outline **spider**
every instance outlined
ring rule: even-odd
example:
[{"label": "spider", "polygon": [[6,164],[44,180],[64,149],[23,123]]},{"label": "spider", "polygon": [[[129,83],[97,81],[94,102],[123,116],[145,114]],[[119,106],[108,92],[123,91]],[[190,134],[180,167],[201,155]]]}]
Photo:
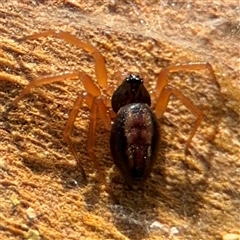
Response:
[{"label": "spider", "polygon": [[154,111],[150,108],[151,104],[151,98],[143,83],[143,79],[138,74],[132,73],[128,75],[114,92],[111,98],[112,109],[115,113],[113,120],[104,98],[101,95],[101,90],[109,93],[110,86],[107,81],[107,74],[104,57],[94,46],[87,42],[82,41],[68,32],[49,30],[43,32],[38,33],[24,37],[17,41],[21,41],[35,39],[42,37],[54,36],[81,48],[90,54],[94,58],[95,66],[95,71],[98,87],[94,82],[91,77],[83,72],[77,70],[72,72],[44,78],[31,81],[20,93],[13,103],[17,105],[22,98],[31,91],[32,88],[69,79],[73,80],[78,78],[82,81],[85,91],[79,93],[74,103],[64,130],[63,131],[63,137],[68,145],[71,152],[75,158],[78,166],[84,179],[86,179],[86,175],[79,157],[70,137],[72,132],[75,120],[83,101],[85,101],[90,110],[90,119],[88,136],[87,141],[87,150],[90,158],[93,162],[103,183],[107,186],[105,178],[100,169],[95,153],[95,138],[96,122],[98,113],[106,129],[110,131],[110,148],[114,162],[129,185],[141,184],[146,180],[150,173],[156,157],[159,144],[160,134],[158,124],[158,120],[163,114],[167,107],[169,100],[171,94],[177,97],[196,117],[196,121],[186,142],[186,151],[189,147],[192,139],[203,118],[203,113],[187,98],[177,89],[168,85],[168,75],[172,72],[208,69],[214,82],[218,85],[212,66],[208,63],[195,63],[180,65],[174,65],[163,68],[160,72],[158,76],[155,92],[156,97],[156,103]]}]

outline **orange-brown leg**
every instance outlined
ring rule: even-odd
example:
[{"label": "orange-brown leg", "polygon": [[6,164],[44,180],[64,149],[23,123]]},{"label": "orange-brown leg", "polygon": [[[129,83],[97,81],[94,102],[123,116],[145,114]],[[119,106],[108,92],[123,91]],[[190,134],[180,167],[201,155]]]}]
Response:
[{"label": "orange-brown leg", "polygon": [[79,168],[83,178],[86,182],[86,175],[81,162],[80,158],[79,158],[75,149],[70,138],[70,136],[72,132],[75,120],[79,111],[80,107],[81,107],[84,96],[83,93],[80,93],[74,103],[73,107],[70,114],[64,130],[63,133],[63,137],[65,141],[66,141],[71,152],[75,158],[77,162],[77,167]]},{"label": "orange-brown leg", "polygon": [[96,128],[97,112],[99,112],[102,120],[103,121],[106,128],[110,128],[111,126],[111,120],[107,113],[106,109],[103,102],[101,98],[94,97],[90,113],[90,122],[88,136],[87,147],[88,153],[96,168],[101,181],[105,186],[107,191],[115,202],[118,203],[118,201],[112,190],[107,183],[106,179],[104,175],[101,170],[95,154],[95,136]]},{"label": "orange-brown leg", "polygon": [[155,92],[156,96],[159,96],[163,90],[164,88],[168,83],[168,79],[169,73],[173,72],[186,71],[201,70],[208,69],[211,75],[213,82],[219,87],[214,71],[211,65],[212,64],[206,63],[192,63],[181,65],[174,65],[163,68],[159,74]]},{"label": "orange-brown leg", "polygon": [[179,99],[196,117],[197,118],[195,123],[190,134],[186,143],[185,151],[186,153],[190,145],[190,143],[192,139],[195,134],[197,129],[201,122],[203,117],[203,113],[187,98],[178,90],[172,87],[168,86],[166,86],[162,91],[162,92],[156,104],[155,111],[157,118],[160,118],[166,109],[169,101],[170,95],[173,95]]},{"label": "orange-brown leg", "polygon": [[59,82],[68,79],[68,78],[72,80],[81,80],[83,83],[84,87],[86,91],[87,92],[94,96],[99,96],[101,93],[99,89],[90,77],[84,73],[79,71],[73,71],[75,72],[64,74],[63,74],[56,76],[49,77],[41,79],[37,79],[30,82],[20,93],[18,97],[14,100],[13,104],[18,104],[18,103],[24,96],[30,92],[32,88],[56,82]]},{"label": "orange-brown leg", "polygon": [[90,109],[90,122],[88,134],[87,146],[87,150],[91,160],[92,160],[97,171],[101,181],[106,187],[106,189],[116,202],[117,201],[116,197],[115,197],[107,183],[104,175],[101,170],[94,152],[95,148],[95,136],[97,116],[98,111],[107,131],[111,129],[111,120],[107,112],[107,109],[104,104],[101,98],[95,97],[87,93],[81,93],[79,95],[74,103],[73,107],[68,120],[65,128],[63,132],[63,136],[76,160],[79,168],[84,178],[86,179],[86,177],[81,161],[73,144],[70,138],[77,115],[82,104],[82,100],[86,101],[87,105],[91,104]]},{"label": "orange-brown leg", "polygon": [[85,178],[85,174],[83,169],[81,166],[81,162],[77,155],[76,151],[73,146],[69,137],[72,131],[75,120],[80,107],[81,107],[82,101],[84,99],[91,110],[91,107],[97,104],[100,116],[107,130],[111,130],[111,120],[107,112],[107,108],[101,99],[97,99],[93,102],[94,97],[100,96],[100,91],[89,76],[79,71],[74,71],[76,72],[46,78],[37,80],[34,80],[27,85],[22,91],[19,96],[15,99],[13,103],[16,104],[27,94],[29,93],[31,89],[35,87],[52,83],[65,80],[67,78],[76,79],[80,78],[82,81],[87,93],[85,94],[81,93],[77,98],[75,102],[64,131],[63,135],[72,153],[77,161],[81,171]]},{"label": "orange-brown leg", "polygon": [[69,33],[61,31],[48,30],[43,32],[42,32],[31,35],[18,39],[18,41],[23,41],[29,39],[36,39],[41,37],[45,37],[52,36],[65,40],[67,42],[77,46],[81,48],[86,51],[93,56],[95,63],[95,70],[96,76],[99,86],[103,88],[104,89],[108,88],[107,77],[107,73],[105,65],[105,60],[101,53],[93,46],[90,43],[82,41],[76,37]]},{"label": "orange-brown leg", "polygon": [[157,102],[155,107],[155,111],[157,118],[160,118],[163,114],[167,107],[168,101],[169,103],[169,98],[171,94],[174,95],[181,100],[184,105],[197,117],[197,119],[190,135],[187,141],[185,150],[188,151],[187,150],[194,135],[197,129],[201,122],[203,115],[203,113],[187,98],[178,90],[172,87],[168,86],[168,81],[169,73],[173,72],[184,71],[188,71],[208,69],[212,77],[213,82],[219,87],[215,74],[211,65],[207,62],[208,63],[192,63],[181,65],[177,65],[169,66],[165,68],[163,68],[159,74],[155,92],[153,93],[158,97]]}]

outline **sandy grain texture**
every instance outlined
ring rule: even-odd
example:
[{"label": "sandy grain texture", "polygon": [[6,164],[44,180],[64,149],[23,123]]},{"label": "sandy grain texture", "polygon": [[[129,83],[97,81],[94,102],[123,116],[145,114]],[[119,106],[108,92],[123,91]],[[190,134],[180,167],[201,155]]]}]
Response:
[{"label": "sandy grain texture", "polygon": [[[237,1],[188,2],[176,3],[172,1],[92,1],[81,3],[85,1],[2,1],[0,6],[0,239],[138,239],[219,239],[226,233],[240,234],[240,186],[239,85],[239,7]],[[150,90],[155,87],[157,76],[161,68],[168,65],[196,61],[208,61],[212,63],[221,88],[220,90],[213,84],[207,71],[171,74],[169,82],[193,101],[203,112],[205,117],[192,142],[189,155],[184,155],[184,143],[188,136],[195,118],[179,101],[173,98],[160,122],[162,135],[162,141],[157,162],[149,179],[141,189],[131,190],[126,186],[117,169],[113,166],[109,148],[109,134],[98,120],[96,136],[96,152],[101,168],[120,202],[117,206],[105,191],[88,156],[85,148],[89,121],[89,112],[85,104],[81,109],[73,131],[73,139],[88,177],[88,185],[81,184],[81,176],[75,168],[75,161],[62,137],[62,132],[77,93],[83,89],[80,81],[66,81],[35,89],[21,101],[16,109],[7,113],[7,108],[25,84],[34,79],[79,69],[87,73],[95,80],[93,61],[91,57],[83,51],[56,38],[45,38],[20,43],[16,42],[16,38],[48,29],[62,30],[72,33],[82,39],[90,42],[100,50],[106,59],[110,86],[117,86],[115,72],[127,70],[141,72],[146,78],[146,85]]]}]

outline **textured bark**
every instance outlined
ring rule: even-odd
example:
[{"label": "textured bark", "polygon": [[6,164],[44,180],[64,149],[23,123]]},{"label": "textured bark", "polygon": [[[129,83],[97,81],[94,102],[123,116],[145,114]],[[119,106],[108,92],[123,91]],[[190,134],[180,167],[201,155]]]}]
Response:
[{"label": "textured bark", "polygon": [[[60,239],[218,239],[226,233],[240,233],[239,209],[240,205],[239,116],[239,12],[237,1],[222,1],[208,3],[204,1],[186,2],[177,4],[172,1],[86,1],[36,1],[1,1],[0,6],[0,200],[0,239],[41,239]],[[81,184],[81,177],[74,167],[75,161],[62,137],[62,133],[75,98],[79,91],[84,91],[80,81],[66,81],[35,89],[19,103],[18,107],[8,112],[8,107],[25,85],[33,79],[49,76],[78,69],[88,74],[96,81],[92,57],[83,51],[56,38],[45,38],[19,43],[15,39],[47,29],[62,30],[71,33],[97,47],[105,57],[110,85],[116,87],[118,83],[118,72],[132,71],[141,73],[148,89],[154,88],[161,68],[168,65],[198,61],[209,61],[215,70],[220,87],[220,91],[212,81],[208,71],[183,72],[171,74],[169,84],[181,90],[204,114],[204,119],[191,143],[190,154],[184,155],[184,145],[195,119],[189,111],[176,99],[172,98],[164,115],[160,120],[162,141],[157,162],[150,177],[141,189],[130,190],[112,163],[109,146],[109,134],[98,119],[95,152],[102,170],[119,200],[121,205],[115,205],[98,180],[98,175],[87,154],[86,146],[89,118],[89,111],[85,105],[81,109],[73,131],[73,139],[88,177],[87,185]]]}]

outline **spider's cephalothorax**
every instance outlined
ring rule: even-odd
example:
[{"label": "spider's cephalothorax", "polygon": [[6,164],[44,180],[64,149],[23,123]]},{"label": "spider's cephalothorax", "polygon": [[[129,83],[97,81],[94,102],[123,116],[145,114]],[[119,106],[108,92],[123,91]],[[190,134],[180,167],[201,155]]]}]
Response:
[{"label": "spider's cephalothorax", "polygon": [[113,110],[117,109],[117,115],[113,123],[110,138],[110,146],[114,162],[118,167],[128,184],[137,184],[143,182],[148,176],[151,171],[152,166],[156,157],[157,148],[159,140],[159,129],[156,117],[150,108],[150,97],[146,89],[143,84],[143,80],[137,75],[130,74],[116,90],[112,98],[112,106]]},{"label": "spider's cephalothorax", "polygon": [[119,109],[123,106],[128,104],[129,103],[145,103],[149,105],[150,107],[151,101],[150,96],[148,92],[143,84],[143,80],[139,75],[131,74],[130,74],[115,91],[113,94],[112,99],[112,108],[115,113],[117,113]]}]

